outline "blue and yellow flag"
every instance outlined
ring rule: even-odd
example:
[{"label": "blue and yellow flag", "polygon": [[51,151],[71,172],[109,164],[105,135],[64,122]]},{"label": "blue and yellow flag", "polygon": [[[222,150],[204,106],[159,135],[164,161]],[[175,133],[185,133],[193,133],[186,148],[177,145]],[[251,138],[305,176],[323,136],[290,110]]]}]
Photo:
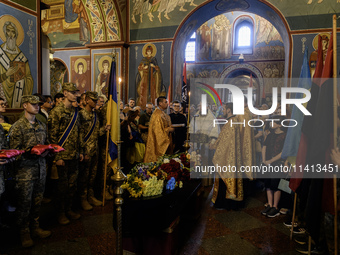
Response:
[{"label": "blue and yellow flag", "polygon": [[119,133],[120,128],[120,124],[118,120],[119,116],[118,108],[117,89],[116,63],[113,59],[111,66],[109,84],[108,104],[107,113],[107,124],[111,124],[111,128],[110,133],[108,150],[109,148],[109,166],[115,171],[118,164],[118,148],[117,144]]},{"label": "blue and yellow flag", "polygon": [[[291,119],[295,120],[295,122],[292,121],[289,125],[292,126],[288,128],[283,148],[281,158],[286,159],[288,158],[288,160],[291,164],[295,164],[296,157],[298,153],[299,146],[301,135],[301,129],[304,118],[304,115],[294,104],[292,112]],[[308,56],[308,48],[306,47],[305,51],[298,84],[298,88],[302,88],[310,90],[312,83],[311,79],[311,75],[309,67]],[[303,94],[297,93],[294,98],[301,98]],[[294,124],[296,121],[298,125],[294,126]]]}]

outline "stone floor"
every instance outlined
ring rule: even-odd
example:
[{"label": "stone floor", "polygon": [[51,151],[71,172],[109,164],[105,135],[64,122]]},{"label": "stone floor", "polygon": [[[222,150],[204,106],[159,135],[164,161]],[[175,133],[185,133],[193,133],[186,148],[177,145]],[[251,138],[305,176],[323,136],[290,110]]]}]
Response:
[{"label": "stone floor", "polygon": [[[180,233],[179,247],[176,254],[194,255],[199,254],[203,255],[248,254],[267,254],[290,255],[299,253],[295,252],[296,244],[289,239],[289,230],[282,224],[288,217],[283,215],[270,219],[260,214],[265,201],[265,195],[262,191],[250,196],[245,200],[245,208],[238,211],[216,210],[210,201],[211,197],[211,187],[205,187],[203,191],[202,209],[199,218],[189,222],[185,228],[187,232]],[[80,255],[115,254],[115,233],[112,226],[113,216],[113,202],[109,201],[104,207],[97,207],[88,212],[81,211],[82,216],[80,220],[72,221],[68,226],[61,226],[57,224],[53,207],[44,204],[42,211],[41,226],[52,231],[52,236],[44,240],[35,240],[34,247],[26,249],[21,248],[17,232],[12,228],[1,231],[0,242],[0,253],[11,255],[31,255]]]}]

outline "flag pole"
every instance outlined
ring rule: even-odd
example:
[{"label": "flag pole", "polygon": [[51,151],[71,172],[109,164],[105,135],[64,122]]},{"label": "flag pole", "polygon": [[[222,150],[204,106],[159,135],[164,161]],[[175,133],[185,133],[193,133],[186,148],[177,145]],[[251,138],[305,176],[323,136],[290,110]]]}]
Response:
[{"label": "flag pole", "polygon": [[[337,146],[337,118],[338,120],[337,111],[337,17],[334,13],[333,18],[333,110],[334,118],[333,125],[334,123],[333,130],[333,138],[334,148],[338,147]],[[334,189],[333,187],[334,195],[333,193],[334,201],[334,209],[335,213],[334,220],[334,242],[335,254],[338,254],[338,238],[337,227],[338,219],[337,214],[338,216],[337,209],[338,205],[337,204],[337,177],[334,173],[333,179],[333,183]]]},{"label": "flag pole", "polygon": [[294,227],[295,223],[296,208],[297,200],[297,193],[295,192],[294,196],[294,200],[293,211],[292,220],[291,224],[292,224],[290,231],[290,240],[292,240]]}]

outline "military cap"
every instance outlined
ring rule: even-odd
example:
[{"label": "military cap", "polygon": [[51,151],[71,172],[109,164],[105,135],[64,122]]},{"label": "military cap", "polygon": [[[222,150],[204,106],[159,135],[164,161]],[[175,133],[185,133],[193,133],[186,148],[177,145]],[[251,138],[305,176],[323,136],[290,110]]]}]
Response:
[{"label": "military cap", "polygon": [[86,97],[91,98],[93,100],[97,101],[98,99],[98,93],[93,91],[88,91],[85,93]]},{"label": "military cap", "polygon": [[79,91],[79,90],[74,83],[70,82],[66,83],[65,82],[62,86],[62,90],[66,90],[71,92],[75,91]]},{"label": "military cap", "polygon": [[26,95],[22,96],[22,104],[25,103],[29,103],[33,104],[42,103],[39,98],[38,96],[32,95]]}]

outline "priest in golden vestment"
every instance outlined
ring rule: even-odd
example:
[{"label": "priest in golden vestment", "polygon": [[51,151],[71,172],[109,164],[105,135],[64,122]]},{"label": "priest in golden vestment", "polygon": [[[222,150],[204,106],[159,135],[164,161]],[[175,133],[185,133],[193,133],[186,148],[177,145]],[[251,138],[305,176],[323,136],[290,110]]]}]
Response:
[{"label": "priest in golden vestment", "polygon": [[[247,98],[245,98],[245,102],[244,115],[238,115],[239,122],[244,124],[240,124],[240,132],[241,144],[242,162],[242,166],[247,166],[251,167],[252,165],[256,165],[255,143],[254,133],[254,129],[248,125],[248,121],[252,119],[252,114],[249,109],[247,105]],[[249,173],[245,173],[247,178],[251,179],[252,181],[253,177],[253,175],[250,171]],[[255,123],[251,123],[252,126]]]},{"label": "priest in golden vestment", "polygon": [[145,163],[157,161],[158,157],[162,156],[165,154],[172,154],[172,146],[171,133],[174,129],[171,125],[171,120],[169,115],[168,115],[163,111],[167,109],[168,105],[167,99],[164,97],[158,97],[157,100],[157,107],[153,113],[150,120],[149,126],[148,137],[146,145],[146,150],[144,158]]},{"label": "priest in golden vestment", "polygon": [[[241,139],[241,130],[239,124],[233,124],[236,122],[240,122],[240,119],[236,116],[232,114],[232,103],[223,106],[223,113],[228,122],[223,127],[215,143],[211,147],[212,149],[216,149],[213,160],[216,170],[218,166],[222,168],[225,166],[239,170],[242,164]],[[220,171],[216,173],[212,201],[217,208],[230,209],[238,209],[240,206],[240,201],[243,201],[244,195],[242,173],[232,172],[226,172]],[[231,126],[231,120],[233,123]]]}]

